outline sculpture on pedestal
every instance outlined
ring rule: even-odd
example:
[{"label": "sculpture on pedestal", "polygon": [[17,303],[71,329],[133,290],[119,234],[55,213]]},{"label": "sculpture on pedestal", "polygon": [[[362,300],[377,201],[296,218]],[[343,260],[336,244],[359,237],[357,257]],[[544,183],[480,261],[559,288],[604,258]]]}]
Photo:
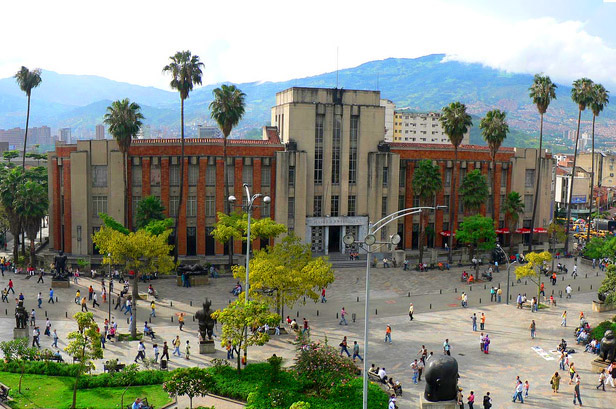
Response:
[{"label": "sculpture on pedestal", "polygon": [[458,364],[454,357],[444,355],[431,358],[428,362],[425,369],[425,375],[426,385],[424,395],[425,399],[429,401],[436,402],[454,400],[457,398],[458,388],[457,384],[459,376],[458,371]]},{"label": "sculpture on pedestal", "polygon": [[66,265],[67,257],[61,250],[58,255],[54,257],[54,263],[55,271],[53,277],[54,280],[68,280],[68,273],[66,269]]},{"label": "sculpture on pedestal", "polygon": [[616,339],[612,330],[607,330],[604,335],[601,341],[600,348],[599,356],[602,361],[606,361],[609,363],[616,359]]},{"label": "sculpture on pedestal", "polygon": [[212,303],[207,298],[203,304],[203,309],[198,311],[197,311],[195,315],[199,322],[199,332],[201,340],[206,341],[204,340],[212,341],[213,330],[216,320],[211,317],[212,312],[210,308]]},{"label": "sculpture on pedestal", "polygon": [[20,300],[17,305],[16,310],[15,308],[16,328],[19,329],[27,329],[29,315],[23,305],[23,300]]}]

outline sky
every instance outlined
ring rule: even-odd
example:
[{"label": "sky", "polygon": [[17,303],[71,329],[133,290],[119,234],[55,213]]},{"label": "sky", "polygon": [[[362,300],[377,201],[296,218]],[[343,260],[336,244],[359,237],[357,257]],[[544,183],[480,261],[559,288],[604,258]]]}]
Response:
[{"label": "sky", "polygon": [[174,2],[154,0],[78,0],[31,0],[24,2],[1,0],[0,5],[0,78],[12,76],[22,65],[41,68],[67,74],[97,75],[119,81],[168,89],[169,79],[160,72],[177,50],[190,50],[205,63],[204,83],[230,82],[279,81],[308,76],[355,66],[368,61],[392,57],[413,58],[436,53],[445,53],[450,59],[478,63],[512,72],[549,74],[556,82],[567,83],[582,76],[616,86],[616,2],[605,0],[441,0],[321,1],[274,0],[246,1],[178,0]]}]

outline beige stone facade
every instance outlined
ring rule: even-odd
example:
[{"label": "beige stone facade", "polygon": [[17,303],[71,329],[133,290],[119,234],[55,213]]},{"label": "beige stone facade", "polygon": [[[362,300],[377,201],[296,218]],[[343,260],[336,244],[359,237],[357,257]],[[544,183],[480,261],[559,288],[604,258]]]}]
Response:
[{"label": "beige stone facade", "polygon": [[[404,110],[395,111],[394,118],[394,125],[393,142],[419,143],[428,144],[445,144],[449,143],[449,139],[442,129],[440,122],[441,113],[437,112],[421,113],[415,113]],[[470,133],[465,133],[461,144],[466,145],[470,143]]]}]

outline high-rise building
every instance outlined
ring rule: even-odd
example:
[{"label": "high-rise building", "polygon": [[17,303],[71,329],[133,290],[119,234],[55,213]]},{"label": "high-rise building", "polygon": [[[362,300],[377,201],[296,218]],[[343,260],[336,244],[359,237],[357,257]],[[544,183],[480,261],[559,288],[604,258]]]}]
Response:
[{"label": "high-rise building", "polygon": [[104,125],[100,124],[97,124],[96,127],[96,140],[104,140],[105,138],[105,129]]},{"label": "high-rise building", "polygon": [[[394,129],[393,142],[415,143],[430,144],[449,144],[450,142],[448,137],[443,130],[440,123],[441,113],[437,112],[421,113],[414,113],[407,110],[397,110],[394,116]],[[470,143],[470,131],[463,136],[462,145],[466,145]]]},{"label": "high-rise building", "polygon": [[59,140],[66,143],[70,143],[72,142],[71,137],[71,128],[61,128],[59,131]]},{"label": "high-rise building", "polygon": [[387,142],[394,142],[394,118],[396,105],[392,101],[385,99],[381,99],[379,104],[385,108],[385,133],[384,140]]}]

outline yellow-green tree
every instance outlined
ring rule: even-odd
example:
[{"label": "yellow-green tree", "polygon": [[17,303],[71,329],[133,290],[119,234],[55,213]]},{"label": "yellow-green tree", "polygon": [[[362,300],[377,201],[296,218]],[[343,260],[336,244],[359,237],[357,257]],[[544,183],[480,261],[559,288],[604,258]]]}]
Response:
[{"label": "yellow-green tree", "polygon": [[217,310],[211,316],[222,324],[222,329],[221,342],[225,346],[229,341],[234,349],[238,351],[237,358],[237,368],[239,373],[241,370],[241,364],[240,351],[243,350],[246,356],[247,346],[261,346],[265,344],[269,341],[269,333],[257,331],[258,328],[267,324],[272,327],[278,324],[280,320],[280,316],[270,312],[268,304],[258,300],[246,301],[242,296],[222,310]]},{"label": "yellow-green tree", "polygon": [[[321,288],[325,288],[334,281],[334,274],[331,264],[323,257],[313,258],[310,245],[301,243],[299,238],[292,236],[287,236],[278,244],[256,252],[250,261],[250,296],[261,299],[266,302],[273,305],[284,317],[284,306],[292,306],[302,297],[307,297],[316,302],[319,298]],[[234,266],[233,271],[235,278],[240,279],[245,276],[245,266]],[[271,297],[267,294],[275,294]]]},{"label": "yellow-green tree", "polygon": [[[218,212],[215,227],[211,234],[214,239],[220,243],[225,244],[231,239],[237,240],[246,241],[246,233],[248,225],[247,217],[247,213],[237,212],[233,212],[229,214]],[[268,217],[259,219],[251,217],[251,240],[259,239],[274,238],[287,231],[287,227],[283,224],[277,223]]]},{"label": "yellow-green tree", "polygon": [[77,312],[74,316],[77,322],[78,330],[69,333],[67,337],[69,342],[65,350],[68,354],[78,360],[79,369],[75,378],[73,393],[73,399],[71,409],[76,409],[76,399],[78,380],[82,374],[94,368],[93,360],[103,358],[103,351],[101,346],[100,335],[98,331],[98,326],[94,320],[92,312]]},{"label": "yellow-green tree", "polygon": [[139,277],[143,274],[148,274],[156,272],[160,274],[167,274],[175,268],[173,257],[169,255],[174,246],[168,244],[168,238],[171,232],[170,228],[158,235],[143,229],[126,234],[105,225],[96,233],[91,238],[103,256],[103,264],[123,265],[126,272],[133,271],[132,296],[132,312],[133,318],[131,328],[131,337],[136,337],[138,287]]},{"label": "yellow-green tree", "polygon": [[537,285],[537,299],[540,300],[541,272],[541,268],[545,265],[552,259],[552,255],[549,252],[545,251],[540,253],[534,252],[528,253],[524,258],[527,263],[519,266],[515,269],[516,278],[519,280],[523,278],[527,278]]}]

